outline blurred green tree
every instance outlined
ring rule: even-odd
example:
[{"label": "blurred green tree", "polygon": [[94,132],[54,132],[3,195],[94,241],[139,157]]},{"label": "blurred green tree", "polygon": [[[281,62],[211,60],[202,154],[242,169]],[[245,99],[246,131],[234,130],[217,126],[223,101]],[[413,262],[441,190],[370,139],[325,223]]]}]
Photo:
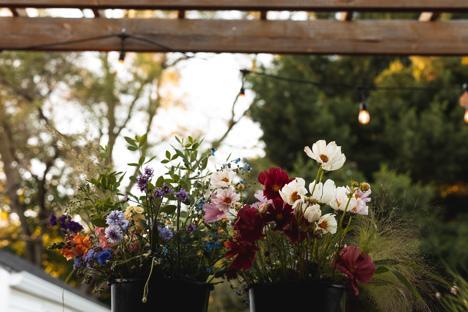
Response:
[{"label": "blurred green tree", "polygon": [[[467,258],[467,249],[459,250],[465,243],[455,238],[467,231],[466,208],[468,201],[468,128],[463,122],[463,112],[458,102],[461,92],[461,83],[468,81],[468,67],[464,59],[456,58],[336,57],[314,56],[283,56],[275,58],[270,67],[257,69],[276,75],[301,80],[315,81],[315,84],[298,83],[251,74],[248,78],[249,85],[256,95],[250,111],[251,117],[261,125],[266,149],[266,155],[272,162],[285,168],[296,174],[306,175],[310,170],[303,148],[319,139],[335,140],[349,157],[343,176],[333,177],[346,184],[346,172],[361,172],[370,182],[377,181],[390,187],[392,196],[402,205],[401,194],[406,194],[404,207],[399,212],[405,217],[412,218],[424,235],[423,250],[435,259],[455,264]],[[370,124],[363,126],[357,123],[358,105],[364,95],[372,117]],[[379,91],[376,87],[388,88]]]}]

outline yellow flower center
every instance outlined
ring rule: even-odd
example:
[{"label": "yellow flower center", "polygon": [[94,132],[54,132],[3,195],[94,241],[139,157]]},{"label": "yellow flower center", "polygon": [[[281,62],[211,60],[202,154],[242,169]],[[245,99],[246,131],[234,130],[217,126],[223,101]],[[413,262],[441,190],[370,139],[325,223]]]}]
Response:
[{"label": "yellow flower center", "polygon": [[328,224],[326,220],[323,220],[322,222],[318,224],[319,227],[326,230],[328,226]]},{"label": "yellow flower center", "polygon": [[326,163],[326,161],[327,163],[329,159],[327,155],[321,154],[319,155],[321,156],[319,156],[322,161]]},{"label": "yellow flower center", "polygon": [[293,192],[290,197],[293,202],[294,202],[300,199],[300,197],[298,193],[299,192]]}]

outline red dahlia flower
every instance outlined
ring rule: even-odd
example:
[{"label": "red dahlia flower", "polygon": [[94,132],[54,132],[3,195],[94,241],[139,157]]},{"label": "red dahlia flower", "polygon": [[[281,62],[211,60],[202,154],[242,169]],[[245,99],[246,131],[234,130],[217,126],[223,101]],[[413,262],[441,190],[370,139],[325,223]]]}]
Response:
[{"label": "red dahlia flower", "polygon": [[371,280],[376,269],[374,264],[370,256],[364,253],[356,246],[347,246],[341,250],[338,258],[335,262],[335,267],[344,274],[349,280],[354,293],[357,297],[359,294],[358,283],[366,283]]},{"label": "red dahlia flower", "polygon": [[258,248],[254,243],[243,241],[226,241],[225,246],[229,251],[225,254],[226,258],[234,258],[229,269],[232,274],[232,271],[248,270],[252,265],[255,258],[255,255]]},{"label": "red dahlia flower", "polygon": [[238,212],[237,219],[234,224],[234,229],[236,232],[239,240],[250,242],[252,243],[261,238],[263,234],[264,221],[258,210],[248,205],[244,205]]},{"label": "red dahlia flower", "polygon": [[258,177],[258,181],[264,186],[263,194],[267,199],[271,199],[280,198],[279,191],[281,188],[292,180],[288,175],[286,171],[285,171],[280,168],[271,168],[260,173]]}]

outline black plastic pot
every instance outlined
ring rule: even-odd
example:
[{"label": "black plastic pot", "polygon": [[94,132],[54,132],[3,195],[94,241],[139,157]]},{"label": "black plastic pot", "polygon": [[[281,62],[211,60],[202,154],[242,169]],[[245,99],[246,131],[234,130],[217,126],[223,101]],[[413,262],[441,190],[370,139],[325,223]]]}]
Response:
[{"label": "black plastic pot", "polygon": [[254,285],[249,289],[250,309],[251,312],[270,312],[281,311],[294,312],[298,311],[311,312],[341,312],[341,301],[345,292],[344,285],[337,285],[320,282],[286,282],[284,283]]},{"label": "black plastic pot", "polygon": [[120,279],[111,283],[111,312],[153,312],[182,311],[205,312],[207,311],[209,295],[214,286],[210,284],[178,280],[173,280],[155,279],[150,282],[148,292],[147,303],[142,303],[144,285],[144,281],[132,279]]}]

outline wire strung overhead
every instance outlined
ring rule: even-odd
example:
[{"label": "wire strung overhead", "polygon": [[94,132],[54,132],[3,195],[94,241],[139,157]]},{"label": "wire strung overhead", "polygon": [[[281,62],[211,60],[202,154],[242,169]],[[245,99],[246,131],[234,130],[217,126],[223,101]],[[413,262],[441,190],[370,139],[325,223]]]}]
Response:
[{"label": "wire strung overhead", "polygon": [[[367,103],[363,94],[367,91],[400,91],[404,90],[417,91],[436,91],[437,89],[428,87],[410,86],[397,86],[393,87],[371,86],[360,86],[344,84],[328,83],[324,83],[317,81],[302,79],[288,77],[262,72],[255,71],[247,69],[240,70],[242,76],[241,87],[239,92],[236,97],[236,102],[239,97],[245,95],[245,82],[248,75],[252,75],[261,76],[281,81],[295,83],[312,85],[324,88],[353,89],[359,90],[362,96],[361,102],[359,104],[359,115],[358,119],[360,123],[364,125],[370,123],[370,114],[367,108]],[[121,41],[119,55],[119,62],[124,62],[126,54],[125,42],[131,39],[155,46],[167,52],[177,52],[188,56],[188,53],[176,51],[167,46],[147,37],[152,35],[151,33],[133,34],[127,32],[125,28],[120,33],[112,33],[107,35],[97,36],[80,39],[60,41],[57,42],[31,46],[26,46],[20,50],[35,50],[66,45],[70,45],[113,38],[119,38]],[[464,122],[468,125],[468,84],[464,83],[462,87],[463,93],[460,98],[460,104],[464,109]]]},{"label": "wire strung overhead", "polygon": [[[274,79],[279,81],[311,85],[323,88],[327,88],[329,87],[339,89],[354,89],[359,91],[361,95],[361,99],[359,106],[358,120],[360,124],[365,125],[369,124],[371,118],[368,109],[368,105],[366,99],[366,92],[371,91],[395,92],[404,90],[415,91],[437,91],[438,89],[429,87],[409,86],[388,87],[376,86],[360,86],[344,84],[324,83],[318,81],[302,79],[292,78],[273,74],[245,69],[241,69],[240,71],[242,78],[242,84],[241,91],[242,95],[245,94],[245,80],[248,75],[254,75]],[[462,87],[463,91],[464,91],[460,98],[460,104],[464,109],[464,122],[468,125],[468,84],[464,83]]]}]

